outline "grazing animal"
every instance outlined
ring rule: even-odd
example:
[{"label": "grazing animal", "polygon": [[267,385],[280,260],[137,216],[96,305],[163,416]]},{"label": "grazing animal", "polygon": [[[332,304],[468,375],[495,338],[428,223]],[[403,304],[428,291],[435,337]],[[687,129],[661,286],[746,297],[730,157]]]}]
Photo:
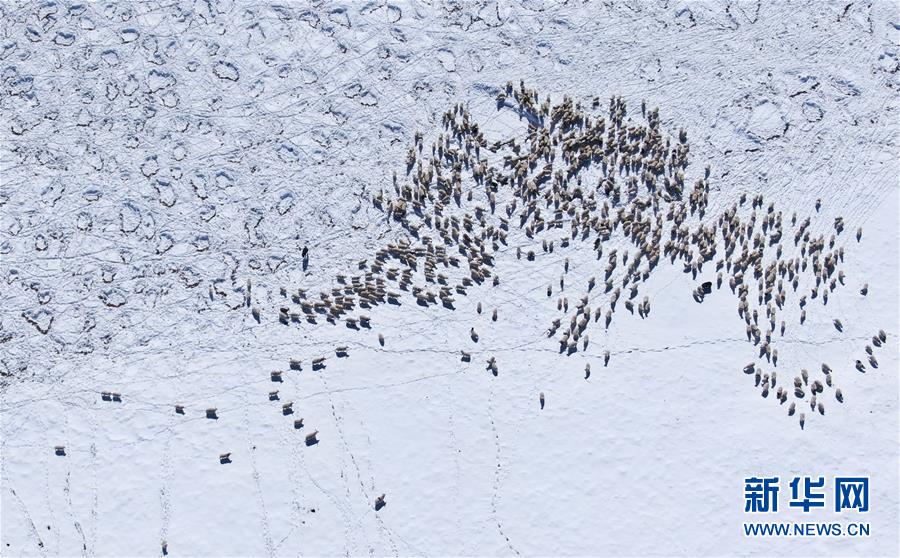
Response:
[{"label": "grazing animal", "polygon": [[491,356],[488,360],[486,369],[491,371],[494,376],[498,376],[498,368],[495,357]]},{"label": "grazing animal", "polygon": [[[809,217],[799,223],[795,211],[783,226],[782,213],[760,195],[741,194],[738,202],[720,212],[716,219],[707,218],[710,168],[690,187],[685,178],[689,148],[684,130],[669,138],[660,130],[658,110],[642,109],[644,124],[630,120],[623,99],[612,97],[608,114],[591,114],[569,98],[554,106],[520,81],[518,89],[511,82],[496,96],[498,111],[509,107],[530,118],[529,139],[487,142],[464,105],[456,104],[443,115],[443,127],[428,151],[419,132],[407,154],[407,181],[393,180],[393,193],[382,189],[371,201],[408,233],[379,248],[371,258],[357,262],[359,273],[335,276],[339,287],[320,294],[321,300],[308,300],[302,291],[295,297],[282,287],[281,296],[301,305],[308,322],[320,315],[334,325],[341,319],[352,329],[368,326],[368,317],[348,318],[357,308],[370,308],[383,303],[398,305],[403,291],[411,294],[422,307],[431,307],[439,298],[447,309],[454,309],[452,292],[461,295],[490,278],[499,285],[494,260],[506,256],[507,234],[519,241],[521,232],[533,248],[539,245],[545,258],[554,253],[554,242],[566,249],[580,240],[593,245],[592,252],[607,275],[587,279],[587,294],[594,292],[598,279],[605,284],[591,306],[586,296],[570,316],[567,292],[557,292],[557,312],[573,319],[564,329],[557,315],[547,337],[559,342],[560,355],[588,349],[590,329],[605,312],[608,331],[622,291],[629,292],[624,308],[647,319],[650,308],[648,295],[638,304],[638,294],[661,259],[692,275],[697,302],[726,283],[738,300],[738,317],[745,321],[747,340],[774,367],[785,364],[771,337],[786,334],[790,295],[799,298],[799,323],[805,326],[808,301],[819,297],[825,305],[844,282],[843,248],[836,245],[844,227],[843,217],[834,219],[834,234],[820,234]],[[776,388],[776,373],[765,374],[752,363],[745,368],[765,396],[775,388],[781,404],[788,398],[790,385]],[[810,379],[805,369],[794,385],[796,397],[805,397],[806,385],[814,397],[823,391],[822,381]],[[516,246],[514,266],[525,267],[536,260],[536,249]],[[585,167],[597,168],[599,176],[589,188],[579,173]],[[559,276],[559,291],[565,291],[571,258],[564,257],[564,273]],[[302,316],[281,307],[278,320],[286,323]],[[538,284],[552,301],[556,281]],[[614,236],[627,244],[615,250],[607,241]],[[509,195],[504,207],[495,215],[497,199]],[[793,236],[796,254],[784,254],[793,248],[784,239]],[[503,163],[497,165],[483,151],[494,153]],[[496,359],[490,358],[487,366],[497,375]],[[313,362],[314,371],[325,367],[323,358]],[[477,344],[480,337],[472,326],[469,337]],[[831,373],[824,368],[826,385],[832,387]],[[602,363],[607,367],[611,351],[605,350]],[[475,311],[482,315],[485,303],[478,301]],[[579,275],[568,286],[585,284]],[[471,362],[471,355],[463,350],[462,362]],[[843,332],[843,324],[835,318],[834,327]],[[495,306],[490,317],[496,323],[498,311]],[[760,329],[760,313],[767,312]],[[306,269],[307,247],[302,252]],[[823,200],[815,200],[817,213]]]}]

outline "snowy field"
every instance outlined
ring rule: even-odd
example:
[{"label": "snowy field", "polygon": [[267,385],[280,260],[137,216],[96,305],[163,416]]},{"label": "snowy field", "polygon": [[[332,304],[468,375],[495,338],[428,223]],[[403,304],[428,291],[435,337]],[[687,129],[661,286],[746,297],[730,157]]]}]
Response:
[{"label": "snowy field", "polygon": [[[900,552],[898,289],[900,10],[896,3],[669,2],[217,2],[176,0],[152,2],[0,2],[0,421],[0,556],[536,556],[897,556]],[[788,505],[794,476],[868,476],[869,511],[821,509],[805,513]],[[748,521],[869,523],[869,537],[747,537],[741,526]],[[745,514],[745,478],[781,478],[778,514]]]}]

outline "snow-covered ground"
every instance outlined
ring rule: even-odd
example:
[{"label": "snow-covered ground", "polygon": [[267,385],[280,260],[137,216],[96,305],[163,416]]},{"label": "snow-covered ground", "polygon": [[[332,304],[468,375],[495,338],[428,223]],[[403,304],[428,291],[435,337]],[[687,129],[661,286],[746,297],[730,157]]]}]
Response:
[{"label": "snow-covered ground", "polygon": [[[0,4],[0,124],[0,386],[2,421],[0,555],[142,555],[204,556],[361,555],[899,555],[898,390],[900,164],[897,156],[900,12],[895,3],[640,2],[253,3],[231,2],[62,3],[50,2]],[[676,146],[682,128],[689,144],[684,199],[699,179],[707,184],[705,215],[690,213],[688,227],[715,226],[733,206],[741,223],[783,215],[785,257],[766,244],[766,262],[805,257],[793,236],[808,216],[810,239],[823,238],[825,253],[843,248],[840,284],[815,286],[811,259],[796,293],[785,275],[784,333],[772,325],[777,365],[749,340],[726,274],[721,288],[714,285],[725,245],[695,276],[665,255],[639,287],[653,309],[644,319],[626,309],[622,254],[636,249],[619,227],[596,254],[593,237],[560,245],[570,229],[527,231],[518,225],[522,199],[493,255],[487,280],[454,293],[453,309],[426,303],[387,280],[400,299],[367,309],[370,328],[305,320],[297,289],[313,300],[372,270],[378,251],[414,236],[375,199],[401,199],[393,185],[411,182],[406,159],[421,133],[420,163],[446,130],[444,114],[460,102],[488,145],[512,139],[528,148],[528,118],[513,99],[522,84],[557,106],[568,96],[594,119],[609,118],[610,96],[622,96],[632,125],[645,125],[640,104],[659,109],[659,130]],[[803,512],[787,507],[790,477],[870,476],[870,512]],[[593,319],[572,354],[560,353],[560,332],[547,336],[554,318],[567,328],[582,295],[605,313],[612,306],[602,278],[612,249],[619,253],[615,284],[623,291],[609,326]],[[743,522],[870,522],[871,537],[750,538],[743,535]],[[780,476],[780,513],[763,518],[744,513],[744,478]],[[458,217],[489,200],[465,168],[462,203],[448,203],[445,215]],[[777,377],[789,400],[782,404],[742,370],[750,362]],[[496,232],[516,194],[504,185],[486,219]],[[480,151],[494,171],[508,174],[502,156],[516,157],[509,145]],[[807,403],[825,362],[835,383],[818,395],[824,414]],[[463,267],[437,266],[452,284],[468,272],[466,256],[447,243]],[[768,320],[748,270],[749,299],[764,333]],[[588,193],[599,184],[597,164],[579,174]],[[714,288],[699,304],[691,294],[705,280]],[[803,368],[811,374],[795,398],[793,381]],[[423,236],[440,237],[409,211]],[[439,290],[416,269],[414,285]]]}]

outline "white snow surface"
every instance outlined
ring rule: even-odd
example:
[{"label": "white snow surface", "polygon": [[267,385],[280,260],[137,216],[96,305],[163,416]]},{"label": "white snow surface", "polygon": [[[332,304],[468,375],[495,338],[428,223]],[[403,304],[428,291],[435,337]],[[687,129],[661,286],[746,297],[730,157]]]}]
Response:
[{"label": "white snow surface", "polygon": [[[849,3],[681,2],[218,2],[176,0],[152,2],[6,2],[0,5],[0,172],[1,555],[8,556],[230,556],[361,555],[898,556],[900,495],[898,483],[898,284],[898,112],[900,11],[894,2]],[[408,234],[371,200],[405,173],[407,152],[421,131],[427,151],[442,131],[442,113],[462,102],[489,141],[526,137],[526,122],[495,99],[510,80],[558,103],[567,96],[602,115],[613,95],[622,97],[638,122],[641,102],[659,109],[662,130],[674,138],[683,127],[690,143],[688,185],[710,170],[708,218],[713,221],[745,194],[810,223],[811,234],[829,237],[842,216],[845,282],[826,303],[811,298],[801,327],[796,292],[786,303],[787,333],[772,340],[780,353],[777,367],[757,358],[726,284],[697,304],[690,291],[717,276],[711,262],[696,279],[665,258],[642,287],[654,308],[645,320],[619,307],[608,330],[594,323],[589,347],[566,356],[546,333],[560,295],[575,305],[589,277],[603,272],[587,242],[549,253],[519,231],[496,253],[501,285],[475,285],[448,310],[439,304],[422,307],[410,296],[370,309],[371,329],[278,321],[281,290],[330,291],[364,259]],[[785,509],[770,519],[744,514],[744,477],[781,476],[784,498],[790,476],[869,475],[871,511],[863,515]],[[824,392],[825,415],[807,409],[804,429],[771,395],[764,399],[742,367],[756,359],[787,388],[796,374],[829,363],[845,401]],[[868,521],[871,537],[757,539],[744,537],[741,524],[752,519],[780,521]],[[880,328],[888,342],[874,349],[879,367],[853,368]],[[515,258],[515,246],[538,251],[535,262]],[[309,361],[323,355],[327,367],[314,372]],[[488,357],[496,357],[498,375],[484,369]],[[604,250],[631,246],[616,236]],[[569,257],[566,291],[557,284]],[[319,444],[303,443],[315,429]]]}]

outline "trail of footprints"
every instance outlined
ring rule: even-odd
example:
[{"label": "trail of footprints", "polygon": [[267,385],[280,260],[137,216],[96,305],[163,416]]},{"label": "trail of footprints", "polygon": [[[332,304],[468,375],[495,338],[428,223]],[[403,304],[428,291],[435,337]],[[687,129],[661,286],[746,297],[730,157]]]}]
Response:
[{"label": "trail of footprints", "polygon": [[[845,399],[827,363],[815,367],[816,379],[804,368],[791,380],[778,382],[778,341],[789,327],[803,326],[814,300],[827,307],[830,294],[845,285],[843,218],[836,218],[827,233],[814,233],[813,218],[822,206],[817,200],[813,216],[785,215],[761,196],[742,195],[716,218],[707,215],[710,167],[689,186],[687,180],[689,146],[684,129],[671,138],[661,130],[658,109],[649,110],[642,102],[639,122],[629,118],[624,100],[613,96],[602,113],[598,98],[587,108],[567,97],[557,104],[520,84],[509,83],[496,95],[497,111],[510,110],[527,122],[527,135],[490,143],[463,104],[454,105],[442,116],[443,129],[427,148],[422,134],[417,132],[405,162],[405,173],[372,197],[372,204],[404,229],[405,235],[357,263],[354,272],[336,276],[337,287],[314,294],[307,288],[279,289],[284,303],[277,309],[278,322],[285,325],[326,322],[360,332],[374,327],[368,311],[385,304],[400,306],[410,296],[418,306],[456,309],[456,297],[500,286],[505,257],[529,264],[560,249],[574,255],[592,253],[595,270],[581,286],[570,280],[570,257],[563,257],[559,281],[546,286],[546,298],[555,303],[556,315],[549,318],[546,333],[563,356],[589,350],[591,329],[608,329],[621,308],[644,319],[652,313],[651,299],[641,289],[664,259],[695,279],[711,267],[716,277],[699,283],[690,295],[698,303],[725,286],[737,297],[737,316],[745,322],[746,337],[756,358],[743,368],[765,399],[771,396],[804,426],[809,411],[824,414],[827,389],[838,403]],[[302,435],[307,448],[319,443],[318,431],[296,416],[292,401],[283,402],[277,389],[267,396]],[[886,331],[879,330],[853,367],[860,372],[879,367],[875,352],[889,340]],[[272,383],[282,383],[284,374],[302,371],[306,365],[300,358],[288,361],[287,371],[267,372]],[[245,304],[259,323],[267,311],[254,304],[248,279]],[[309,358],[312,371],[325,371],[329,354]],[[484,354],[485,369],[498,377],[500,368],[496,357]],[[102,392],[103,401],[122,402],[120,393]],[[349,358],[348,346],[336,346],[334,357]],[[462,349],[461,361],[473,363],[475,351]],[[473,325],[467,342],[477,345],[481,336]],[[584,294],[571,300],[564,293],[575,287]],[[379,511],[386,505],[384,494],[371,504]],[[494,323],[503,313],[493,306],[488,310]],[[221,464],[231,463],[231,451],[218,455]],[[205,417],[218,420],[217,408],[208,408]],[[603,366],[609,366],[610,350],[602,350]],[[841,318],[832,318],[836,331],[843,332]],[[184,415],[186,407],[177,403],[173,412]],[[869,294],[867,282],[858,290],[861,297]],[[584,379],[591,377],[590,362],[584,367]],[[477,315],[485,311],[485,304],[477,302]],[[379,346],[385,346],[385,335],[378,333]],[[56,453],[65,456],[65,447],[57,446]]]}]

